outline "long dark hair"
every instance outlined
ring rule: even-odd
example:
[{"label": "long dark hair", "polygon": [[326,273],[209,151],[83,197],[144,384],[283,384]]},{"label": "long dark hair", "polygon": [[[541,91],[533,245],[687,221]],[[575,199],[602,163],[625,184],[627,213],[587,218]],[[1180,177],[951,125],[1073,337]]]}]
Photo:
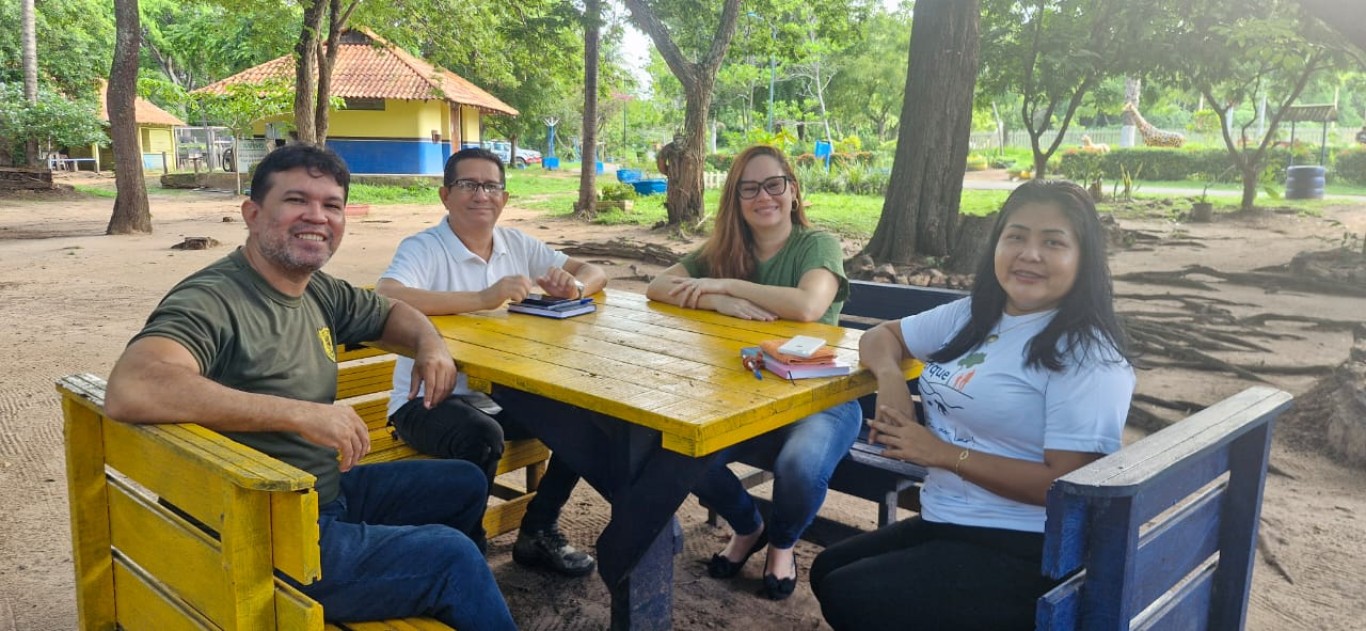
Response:
[{"label": "long dark hair", "polygon": [[753,234],[741,211],[738,187],[744,170],[752,159],[761,156],[769,156],[778,162],[793,191],[793,206],[790,212],[791,221],[796,226],[809,227],[809,222],[805,214],[800,188],[791,165],[780,150],[766,145],[755,145],[744,150],[734,159],[723,188],[714,233],[702,247],[699,257],[706,263],[708,275],[715,278],[730,278],[748,280],[758,267]]},{"label": "long dark hair", "polygon": [[1019,187],[1009,196],[998,215],[987,246],[979,262],[971,295],[971,318],[944,347],[929,356],[935,362],[951,361],[979,346],[1001,319],[1007,302],[1007,296],[995,274],[995,250],[1009,219],[1015,211],[1027,204],[1054,204],[1061,208],[1077,236],[1080,248],[1077,275],[1074,285],[1058,304],[1058,312],[1048,325],[1029,342],[1025,365],[1060,372],[1064,367],[1058,343],[1066,336],[1066,352],[1075,357],[1085,357],[1096,347],[1111,347],[1117,358],[1129,358],[1125,334],[1114,312],[1112,283],[1106,257],[1106,235],[1089,194],[1073,182],[1058,181],[1030,181]]}]

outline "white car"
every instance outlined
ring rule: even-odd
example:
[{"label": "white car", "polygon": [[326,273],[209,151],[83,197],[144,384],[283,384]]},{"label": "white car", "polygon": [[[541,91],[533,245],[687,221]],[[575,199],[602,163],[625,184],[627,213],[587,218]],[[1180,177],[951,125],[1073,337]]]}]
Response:
[{"label": "white car", "polygon": [[510,159],[511,143],[501,140],[494,140],[483,143],[484,148],[488,149],[498,156],[505,164],[520,167],[524,167],[531,164],[540,164],[542,160],[542,154],[534,150],[518,147],[515,162]]}]

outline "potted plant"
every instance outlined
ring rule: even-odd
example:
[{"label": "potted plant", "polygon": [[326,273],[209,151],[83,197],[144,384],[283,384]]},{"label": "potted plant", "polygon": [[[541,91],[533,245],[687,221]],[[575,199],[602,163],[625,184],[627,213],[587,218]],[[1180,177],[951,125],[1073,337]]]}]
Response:
[{"label": "potted plant", "polygon": [[1203,176],[1204,183],[1201,194],[1193,204],[1190,216],[1190,221],[1197,223],[1207,223],[1212,221],[1213,213],[1213,205],[1208,198],[1208,190],[1213,183],[1213,178]]}]

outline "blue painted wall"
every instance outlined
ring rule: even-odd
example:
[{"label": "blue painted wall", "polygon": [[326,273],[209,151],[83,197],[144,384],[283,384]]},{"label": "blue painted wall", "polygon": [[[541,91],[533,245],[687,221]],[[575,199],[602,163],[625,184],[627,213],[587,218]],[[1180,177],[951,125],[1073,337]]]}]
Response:
[{"label": "blue painted wall", "polygon": [[341,156],[346,162],[352,173],[365,174],[415,174],[438,175],[443,172],[445,161],[451,153],[450,141],[434,143],[429,140],[373,140],[351,139],[328,137],[327,146]]}]

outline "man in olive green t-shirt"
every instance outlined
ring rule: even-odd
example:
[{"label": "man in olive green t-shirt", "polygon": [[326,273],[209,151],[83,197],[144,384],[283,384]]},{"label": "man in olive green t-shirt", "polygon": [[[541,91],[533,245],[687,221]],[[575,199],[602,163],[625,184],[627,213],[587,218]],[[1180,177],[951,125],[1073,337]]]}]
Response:
[{"label": "man in olive green t-shirt", "polygon": [[334,152],[307,145],[291,145],[272,152],[259,164],[241,213],[249,231],[245,246],[185,279],[168,293],[116,363],[107,385],[106,410],[111,417],[130,423],[196,422],[317,476],[322,580],[298,587],[322,604],[327,620],[358,621],[425,615],[464,630],[507,630],[516,628],[478,545],[468,537],[482,519],[486,488],[482,470],[465,461],[415,461],[355,466],[370,448],[367,426],[349,406],[336,406],[336,344],[375,340],[416,350],[412,381],[438,393],[450,392],[457,374],[445,344],[425,316],[405,304],[391,302],[318,271],[338,248],[344,234],[349,172]]}]

